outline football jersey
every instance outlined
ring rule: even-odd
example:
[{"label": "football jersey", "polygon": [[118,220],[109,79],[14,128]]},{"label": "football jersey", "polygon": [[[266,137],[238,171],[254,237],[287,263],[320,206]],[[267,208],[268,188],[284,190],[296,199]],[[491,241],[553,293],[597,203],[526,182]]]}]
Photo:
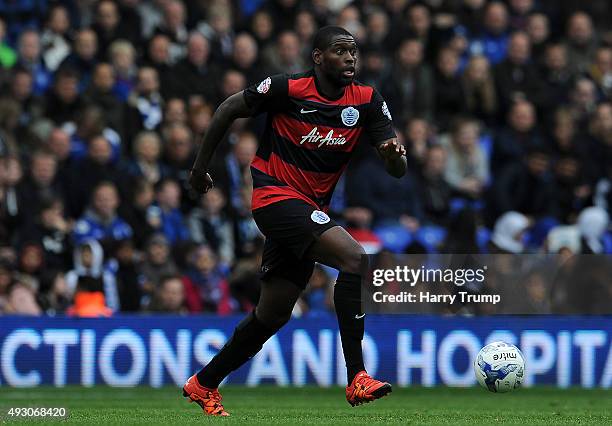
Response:
[{"label": "football jersey", "polygon": [[256,113],[268,112],[267,122],[255,157],[251,165],[253,185],[252,210],[291,198],[298,198],[326,212],[335,186],[344,171],[357,144],[364,137],[373,145],[395,137],[391,115],[384,100],[374,88],[355,82],[345,87],[344,93],[340,98],[333,100],[326,98],[317,90],[314,70],[305,73],[293,75],[274,75],[244,90],[245,103]]}]

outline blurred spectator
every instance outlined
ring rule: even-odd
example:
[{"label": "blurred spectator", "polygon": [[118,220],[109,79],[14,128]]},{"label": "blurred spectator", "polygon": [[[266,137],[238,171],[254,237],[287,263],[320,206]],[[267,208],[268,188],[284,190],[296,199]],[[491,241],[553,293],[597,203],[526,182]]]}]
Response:
[{"label": "blurred spectator", "polygon": [[195,158],[195,147],[192,134],[190,130],[186,125],[180,123],[176,123],[170,125],[163,130],[164,144],[165,149],[164,156],[164,163],[168,169],[169,176],[173,178],[178,183],[181,190],[181,206],[188,209],[194,207],[194,201],[190,195],[190,188],[188,182],[189,173]]},{"label": "blurred spectator", "polygon": [[217,183],[218,187],[224,190],[226,199],[229,200],[230,207],[235,210],[239,210],[244,209],[243,196],[241,192],[242,188],[246,185],[245,176],[249,175],[250,165],[256,153],[258,144],[256,136],[250,132],[241,132],[238,136],[232,150],[223,160],[216,163],[212,171],[212,177]]},{"label": "blurred spectator", "polygon": [[221,263],[227,266],[234,264],[234,232],[232,224],[225,212],[227,201],[221,190],[217,188],[211,188],[202,198],[201,208],[193,209],[189,217],[189,227],[190,235],[193,241],[199,244],[207,244],[219,257]]},{"label": "blurred spectator", "polygon": [[581,239],[581,253],[592,254],[599,254],[604,253],[603,236],[608,229],[609,223],[609,213],[600,207],[589,207],[580,212],[577,220],[577,224]]},{"label": "blurred spectator", "polygon": [[423,168],[420,174],[417,187],[419,191],[425,221],[444,226],[447,225],[450,209],[452,189],[444,177],[447,161],[447,154],[445,149],[439,145],[433,145],[426,151]]},{"label": "blurred spectator", "polygon": [[570,93],[570,101],[569,108],[571,109],[578,126],[582,128],[587,126],[588,119],[595,109],[597,100],[597,90],[593,81],[587,78],[577,78]]},{"label": "blurred spectator", "polygon": [[128,166],[128,173],[135,177],[142,177],[149,183],[154,185],[162,179],[166,177],[168,173],[166,169],[160,161],[161,151],[161,140],[156,132],[148,131],[144,131],[137,134],[133,143],[134,159]]},{"label": "blurred spectator", "polygon": [[113,163],[112,158],[112,148],[110,142],[103,136],[97,135],[88,141],[87,152],[87,156],[81,160],[75,163],[71,171],[69,181],[69,190],[71,195],[68,200],[71,216],[76,217],[80,215],[87,204],[90,200],[94,188],[101,182],[108,181],[117,187],[123,195],[127,190],[126,184],[127,180],[125,174],[120,168],[118,164]]},{"label": "blurred spectator", "polygon": [[98,40],[95,32],[87,27],[77,32],[73,46],[73,50],[64,60],[60,65],[59,69],[69,68],[75,72],[80,76],[79,92],[89,84],[94,67],[97,62]]},{"label": "blurred spectator", "polygon": [[219,95],[218,95],[216,103],[219,104],[232,95],[246,89],[247,81],[245,77],[241,72],[234,70],[228,70],[223,76]]},{"label": "blurred spectator", "polygon": [[536,126],[536,113],[533,105],[527,101],[522,100],[513,104],[508,114],[507,123],[499,132],[495,137],[491,162],[491,169],[494,173],[498,173],[506,166],[521,160],[531,148],[543,146],[543,141]]},{"label": "blurred spectator", "polygon": [[537,13],[531,13],[527,18],[527,22],[526,27],[522,28],[528,35],[530,40],[532,57],[533,57],[537,65],[540,65],[548,42],[550,38],[550,25],[548,17],[545,14],[536,12]]},{"label": "blurred spectator", "polygon": [[588,130],[588,134],[592,142],[589,147],[594,161],[589,165],[593,166],[595,176],[600,177],[609,177],[610,164],[612,164],[612,103],[608,102],[601,102],[596,108],[589,124]]},{"label": "blurred spectator", "polygon": [[[126,101],[137,83],[136,51],[133,45],[128,41],[120,39],[113,42],[109,47],[109,52],[108,56],[115,72],[115,81],[114,91],[122,101]],[[157,83],[156,90],[158,89],[158,81]]]},{"label": "blurred spectator", "polygon": [[139,129],[152,130],[156,129],[162,121],[163,117],[163,100],[159,91],[159,81],[157,73],[154,68],[142,67],[138,73],[137,84],[134,91],[130,95],[127,101],[128,109],[126,112],[125,125],[125,134],[128,141],[136,137]]},{"label": "blurred spectator", "polygon": [[9,287],[7,293],[7,301],[5,309],[5,312],[9,314],[37,316],[42,314],[42,311],[36,300],[36,293],[30,284],[16,279]]},{"label": "blurred spectator", "polygon": [[469,62],[462,77],[462,83],[466,106],[467,111],[473,116],[489,125],[494,124],[496,115],[498,110],[498,97],[493,76],[491,72],[488,60],[483,56],[472,56]]},{"label": "blurred spectator", "polygon": [[150,236],[154,233],[155,229],[148,221],[147,210],[152,206],[155,195],[154,189],[152,184],[143,178],[136,178],[130,186],[131,188],[128,201],[120,206],[120,216],[123,217],[133,230],[133,239],[135,246],[139,249],[144,248],[146,243]]},{"label": "blurred spectator", "polygon": [[493,231],[490,243],[490,252],[494,254],[520,254],[525,250],[524,243],[525,232],[529,226],[529,222],[527,217],[515,211],[509,211],[500,217],[496,222]]},{"label": "blurred spectator", "polygon": [[190,267],[183,279],[187,290],[187,305],[190,312],[213,312],[221,314],[229,314],[236,310],[237,306],[236,302],[231,296],[228,283],[225,274],[219,266],[217,257],[209,247],[205,245],[200,245],[193,249],[189,255],[189,263]]},{"label": "blurred spectator", "polygon": [[91,203],[89,207],[81,218],[76,222],[74,230],[74,238],[76,245],[92,239],[97,241],[104,240],[120,240],[132,237],[132,229],[124,220],[117,215],[117,209],[119,205],[119,196],[116,187],[112,182],[104,181],[95,186],[92,192]]},{"label": "blurred spectator", "polygon": [[41,42],[43,50],[43,58],[45,63],[50,71],[55,72],[63,60],[69,55],[71,50],[70,29],[70,22],[67,9],[62,5],[53,5],[50,10],[45,25],[44,29],[41,35]]},{"label": "blurred spectator", "polygon": [[573,79],[573,75],[568,62],[567,49],[564,44],[556,43],[552,43],[546,47],[543,60],[542,76],[543,90],[543,105],[545,111],[567,102],[569,93]]},{"label": "blurred spectator", "polygon": [[112,42],[120,38],[118,31],[120,20],[118,8],[115,2],[108,0],[102,0],[95,5],[94,17],[95,21],[92,27],[96,34],[98,42],[98,50],[97,52],[98,60],[106,60],[107,58],[108,49]]},{"label": "blurred spectator", "polygon": [[4,19],[0,17],[0,65],[5,68],[10,68],[14,65],[17,60],[17,54],[12,48],[6,41],[6,23]]},{"label": "blurred spectator", "polygon": [[165,126],[177,123],[183,124],[187,124],[187,114],[185,101],[181,98],[176,98],[171,98],[166,101],[163,116],[163,125]]},{"label": "blurred spectator", "polygon": [[590,69],[590,73],[591,77],[598,87],[598,90],[606,97],[610,98],[612,94],[612,48],[608,46],[603,46],[598,48],[595,55],[595,59]]},{"label": "blurred spectator", "polygon": [[[32,75],[27,69],[17,66],[13,70],[12,80],[9,82],[10,86],[10,90],[7,96],[13,102],[18,102],[20,107],[20,112],[15,123],[10,125],[5,121],[2,126],[5,131],[10,131],[10,127],[14,125],[17,130],[19,139],[23,142],[25,130],[43,116],[44,106],[41,96],[34,93],[34,84]],[[9,99],[3,99],[3,103],[6,107]]]},{"label": "blurred spectator", "polygon": [[253,14],[250,24],[250,31],[254,36],[259,47],[260,51],[265,48],[271,45],[272,41],[272,37],[275,31],[275,22],[279,23],[282,21],[274,21],[268,10],[262,9]]},{"label": "blurred spectator", "polygon": [[275,48],[265,52],[267,57],[266,62],[267,67],[271,69],[271,73],[284,73],[293,74],[305,71],[306,66],[301,56],[300,40],[296,34],[292,31],[285,31],[278,36]]},{"label": "blurred spectator", "polygon": [[39,201],[39,212],[33,222],[23,227],[21,232],[20,239],[22,243],[31,242],[35,242],[42,247],[45,267],[50,269],[65,270],[70,266],[71,262],[72,245],[70,239],[70,235],[72,228],[72,224],[64,217],[64,210],[63,201],[57,197],[50,196]]},{"label": "blurred spectator", "polygon": [[490,208],[495,212],[495,216],[508,211],[517,211],[538,218],[551,216],[556,218],[558,214],[558,202],[555,198],[555,192],[556,188],[550,172],[550,157],[547,151],[536,148],[531,150],[523,162],[509,164],[502,169],[490,192],[492,196]]},{"label": "blurred spectator", "polygon": [[181,277],[176,275],[169,275],[161,278],[161,283],[150,306],[150,311],[161,313],[184,314],[188,313],[186,307],[185,288]]},{"label": "blurred spectator", "polygon": [[71,296],[65,278],[65,274],[59,269],[45,271],[42,277],[38,298],[39,304],[46,314],[51,315],[62,314],[69,308],[71,301]]},{"label": "blurred spectator", "polygon": [[214,66],[209,63],[210,48],[209,41],[199,33],[192,33],[189,37],[187,43],[187,56],[176,64],[172,70],[173,80],[173,87],[171,93],[175,96],[186,98],[192,95],[202,95],[209,102],[215,99],[215,89],[217,85],[218,74]]},{"label": "blurred spectator", "polygon": [[99,62],[94,69],[91,84],[84,94],[84,100],[89,104],[94,105],[100,109],[103,113],[109,126],[118,132],[123,132],[124,109],[124,105],[115,92],[115,72],[112,66],[106,62]]},{"label": "blurred spectator", "polygon": [[185,7],[182,1],[178,0],[171,0],[164,2],[159,2],[163,10],[162,14],[163,20],[154,31],[157,34],[161,34],[166,36],[171,40],[170,51],[171,62],[176,62],[176,60],[184,55],[184,45],[188,40],[189,37],[185,23],[186,16],[185,13]]},{"label": "blurred spectator", "polygon": [[46,95],[45,115],[59,125],[72,120],[83,107],[85,103],[79,93],[79,76],[76,71],[70,68],[60,68],[56,74],[52,90],[48,91]]},{"label": "blurred spectator", "polygon": [[157,34],[149,42],[147,52],[145,56],[143,66],[150,67],[156,70],[159,78],[160,86],[160,92],[165,99],[170,95],[170,92],[172,83],[172,71],[169,51],[170,41],[168,37],[162,34]]},{"label": "blurred spectator", "polygon": [[160,283],[160,278],[165,275],[170,275],[178,273],[177,267],[171,256],[169,243],[164,235],[158,233],[151,236],[146,245],[144,260],[141,267],[141,271],[143,276],[143,280],[142,289],[145,295],[150,296],[154,294]]},{"label": "blurred spectator", "polygon": [[120,308],[124,312],[135,312],[140,310],[142,293],[140,287],[142,278],[139,259],[134,249],[133,243],[131,239],[119,240],[114,249],[113,260],[109,263],[115,275]]},{"label": "blurred spectator", "polygon": [[156,185],[156,202],[148,208],[147,213],[148,223],[159,232],[163,233],[170,243],[173,245],[179,242],[187,240],[189,236],[185,221],[180,209],[180,188],[177,182],[171,179],[163,179]]},{"label": "blurred spectator", "polygon": [[197,105],[189,109],[188,123],[193,133],[193,137],[194,141],[202,141],[205,134],[208,129],[213,113],[213,111],[210,105]]},{"label": "blurred spectator", "polygon": [[110,159],[111,163],[117,163],[121,154],[121,138],[117,132],[107,126],[106,117],[103,110],[95,106],[91,105],[85,107],[76,114],[74,122],[67,122],[61,127],[70,135],[71,141],[71,157],[76,160],[82,160],[91,148],[92,141],[99,136],[104,138],[111,148]]},{"label": "blurred spectator", "polygon": [[509,23],[508,11],[506,5],[499,1],[492,1],[486,5],[483,20],[483,27],[482,32],[477,38],[473,39],[470,45],[470,50],[472,54],[483,55],[488,59],[491,64],[495,65],[500,62],[505,58],[507,51]]},{"label": "blurred spectator", "polygon": [[425,163],[427,150],[430,143],[430,135],[433,131],[425,119],[418,117],[414,117],[407,121],[405,132],[405,143],[407,154],[407,161],[410,170],[420,170]]},{"label": "blurred spectator", "polygon": [[17,185],[17,205],[20,213],[21,222],[26,223],[33,222],[34,217],[38,214],[42,199],[55,196],[64,197],[63,190],[56,178],[57,174],[57,161],[51,153],[40,150],[33,153],[29,165],[29,174]]},{"label": "blurred spectator", "polygon": [[119,310],[119,298],[117,287],[116,278],[112,272],[105,267],[104,260],[104,253],[101,245],[95,240],[82,240],[75,249],[74,256],[74,268],[67,273],[65,278],[69,293],[74,296],[75,303],[79,304],[77,292],[102,292],[105,306],[114,311]]},{"label": "blurred spectator", "polygon": [[[317,29],[317,23],[315,17],[311,11],[307,10],[301,10],[296,16],[294,30],[298,37],[301,47],[301,55],[305,63],[309,63],[310,59],[312,42]],[[373,26],[369,32],[368,42],[371,44],[374,39],[380,39],[380,32],[377,32],[377,27]],[[386,18],[384,12],[379,11],[378,14],[383,17]],[[250,84],[255,83],[259,79],[255,79],[256,80],[248,83]]]},{"label": "blurred spectator", "polygon": [[33,93],[37,95],[43,94],[49,86],[51,82],[51,74],[43,60],[42,55],[40,38],[37,31],[33,30],[27,30],[20,34],[18,49],[18,65],[26,69],[32,74],[33,82]]},{"label": "blurred spectator", "polygon": [[25,282],[31,283],[33,288],[37,289],[39,285],[41,275],[45,268],[43,248],[39,242],[31,241],[27,241],[20,246],[20,251],[18,255],[18,267],[21,279]]},{"label": "blurred spectator", "polygon": [[17,186],[23,176],[23,171],[20,163],[16,157],[8,157],[6,158],[0,158],[1,165],[0,172],[2,186],[0,186],[0,246],[10,247],[13,237],[14,230],[18,228],[19,223],[23,217],[19,201]]},{"label": "blurred spectator", "polygon": [[391,111],[395,113],[400,122],[409,118],[416,114],[431,119],[434,106],[434,76],[428,65],[423,62],[423,46],[421,41],[417,39],[407,39],[402,42],[397,51],[391,74],[382,87],[382,94],[388,104]]},{"label": "blurred spectator", "polygon": [[452,117],[456,114],[460,114],[465,111],[465,98],[464,89],[461,84],[458,70],[459,64],[459,57],[453,49],[449,48],[443,48],[438,52],[436,71],[436,83],[435,116],[441,132],[449,130]]},{"label": "blurred spectator", "polygon": [[590,16],[583,12],[576,12],[570,16],[567,24],[566,43],[569,55],[569,63],[575,72],[586,72],[594,57],[597,42],[593,27],[592,21]]},{"label": "blurred spectator", "polygon": [[522,32],[514,32],[509,39],[507,58],[499,63],[495,68],[495,78],[502,112],[506,112],[513,103],[522,100],[527,100],[534,104],[539,105],[541,94],[537,70],[530,57],[530,41],[526,33]]},{"label": "blurred spectator", "polygon": [[510,24],[512,29],[517,30],[525,30],[528,24],[528,20],[531,12],[533,11],[535,4],[535,0],[509,0],[510,14]]},{"label": "blurred spectator", "polygon": [[474,199],[478,199],[489,179],[489,167],[487,160],[483,151],[479,144],[479,127],[477,122],[468,118],[458,118],[454,125],[450,144],[447,147],[447,163],[445,173],[446,180],[451,186],[456,191],[462,195]]}]

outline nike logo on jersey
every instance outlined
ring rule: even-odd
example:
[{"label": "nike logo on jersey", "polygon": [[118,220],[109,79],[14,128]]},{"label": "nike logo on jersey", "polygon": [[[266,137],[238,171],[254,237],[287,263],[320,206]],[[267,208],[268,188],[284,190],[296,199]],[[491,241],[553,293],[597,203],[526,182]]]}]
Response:
[{"label": "nike logo on jersey", "polygon": [[300,111],[301,114],[306,114],[316,112],[318,111],[316,109],[312,110],[306,110],[302,108]]},{"label": "nike logo on jersey", "polygon": [[360,315],[355,315],[355,319],[359,319],[364,318],[366,314],[364,313]]}]

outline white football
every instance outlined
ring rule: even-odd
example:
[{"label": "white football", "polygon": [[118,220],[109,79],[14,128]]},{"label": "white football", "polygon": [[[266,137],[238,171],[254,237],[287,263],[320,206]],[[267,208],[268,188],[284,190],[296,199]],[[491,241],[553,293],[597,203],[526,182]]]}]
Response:
[{"label": "white football", "polygon": [[474,363],[474,369],[477,380],[480,385],[492,392],[503,393],[511,391],[521,386],[525,371],[525,363],[523,355],[519,349],[515,346],[504,342],[499,341],[488,344],[480,350]]}]

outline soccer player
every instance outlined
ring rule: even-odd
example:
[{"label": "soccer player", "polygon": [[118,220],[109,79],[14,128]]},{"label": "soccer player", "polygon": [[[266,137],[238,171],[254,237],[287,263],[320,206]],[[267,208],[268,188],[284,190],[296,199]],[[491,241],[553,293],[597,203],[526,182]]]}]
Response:
[{"label": "soccer player", "polygon": [[397,142],[392,126],[392,118],[386,104],[377,91],[354,80],[357,57],[357,47],[353,36],[341,27],[328,26],[319,30],[314,38],[312,56],[314,66],[312,70],[297,75],[274,75],[226,99],[215,112],[198,154],[190,176],[190,185],[198,192],[207,192],[214,185],[208,169],[214,151],[235,118],[267,113],[267,124],[256,156],[251,165],[253,184],[252,208],[255,221],[266,238],[261,269],[262,282],[260,298],[256,309],[238,324],[233,335],[208,365],[187,380],[182,394],[201,406],[205,414],[226,416],[217,387],[225,377],[250,359],[261,349],[263,344],[289,320],[295,303],[307,284],[316,261],[340,270],[334,289],[334,300],[348,376],[347,401],[354,406],[380,398],[391,392],[391,384],[373,379],[365,372],[361,343],[364,333],[364,314],[361,310],[361,276],[366,259],[364,250],[347,232],[326,214],[334,187],[346,167],[352,152],[363,135],[377,149],[388,173],[400,179],[406,172],[405,148]]}]

